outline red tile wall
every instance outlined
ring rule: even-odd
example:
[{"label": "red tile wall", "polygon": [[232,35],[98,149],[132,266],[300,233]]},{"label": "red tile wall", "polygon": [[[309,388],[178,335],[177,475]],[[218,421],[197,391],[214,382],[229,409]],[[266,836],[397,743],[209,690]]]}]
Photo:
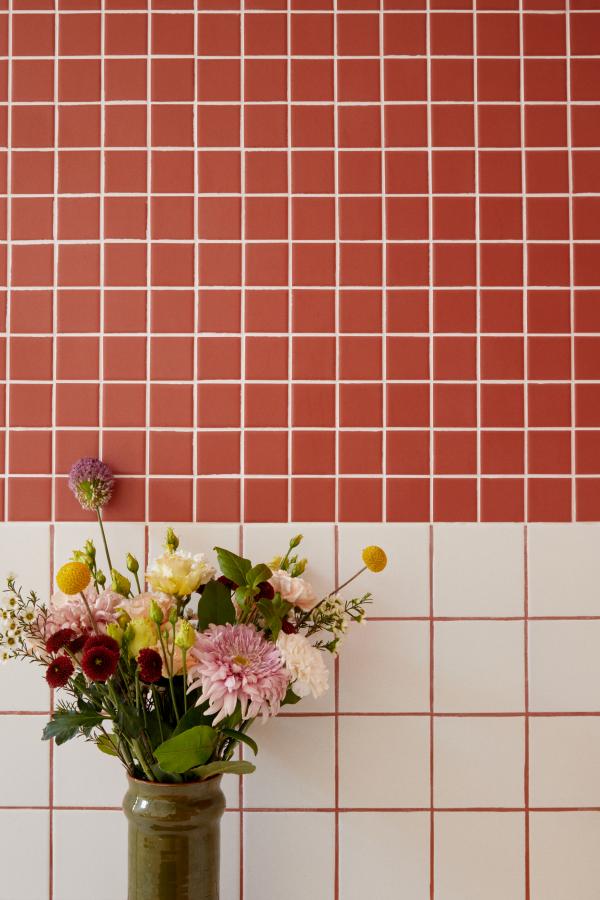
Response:
[{"label": "red tile wall", "polygon": [[110,517],[135,520],[262,521],[560,521],[600,519],[600,13],[599,0],[479,0],[357,0],[249,0],[243,8],[233,0],[157,0],[151,9],[138,0],[7,0],[0,11],[1,281],[0,442],[3,519],[71,520],[81,515],[66,489],[65,474],[75,456],[100,453],[122,477]]}]

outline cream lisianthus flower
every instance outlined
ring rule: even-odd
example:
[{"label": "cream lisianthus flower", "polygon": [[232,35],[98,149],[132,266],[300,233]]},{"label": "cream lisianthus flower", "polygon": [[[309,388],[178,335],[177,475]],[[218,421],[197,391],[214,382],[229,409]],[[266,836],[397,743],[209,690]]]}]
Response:
[{"label": "cream lisianthus flower", "polygon": [[205,561],[203,554],[192,555],[178,550],[173,551],[168,550],[156,559],[146,576],[148,582],[152,590],[178,597],[184,597],[196,591],[199,586],[205,584],[213,578],[216,573],[215,568]]},{"label": "cream lisianthus flower", "polygon": [[305,697],[310,693],[315,698],[319,698],[329,687],[329,674],[323,659],[323,654],[318,650],[302,635],[298,633],[287,634],[282,632],[278,637],[277,645],[289,676],[292,689],[298,697]]},{"label": "cream lisianthus flower", "polygon": [[308,611],[312,610],[317,603],[318,599],[311,585],[301,577],[293,577],[284,570],[280,569],[273,572],[269,580],[275,591],[281,595],[282,599],[303,610]]}]

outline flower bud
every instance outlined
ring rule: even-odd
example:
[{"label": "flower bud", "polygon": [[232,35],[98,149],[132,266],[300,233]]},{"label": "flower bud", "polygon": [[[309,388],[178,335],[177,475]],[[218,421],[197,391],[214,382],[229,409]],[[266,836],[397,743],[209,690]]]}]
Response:
[{"label": "flower bud", "polygon": [[106,626],[106,633],[117,642],[120,647],[123,640],[123,631],[117,623],[110,622]]},{"label": "flower bud", "polygon": [[150,605],[150,609],[149,613],[150,617],[154,623],[160,626],[163,622],[164,618],[163,612],[160,606],[155,599],[152,599]]},{"label": "flower bud", "polygon": [[175,625],[177,621],[178,615],[177,607],[173,606],[169,614],[169,621],[171,625]]},{"label": "flower bud", "polygon": [[196,636],[196,632],[192,624],[188,620],[180,619],[177,622],[175,632],[175,645],[179,647],[183,650],[188,650],[195,644]]},{"label": "flower bud", "polygon": [[170,552],[174,552],[178,549],[179,545],[179,540],[177,536],[170,526],[167,530],[165,545]]},{"label": "flower bud", "polygon": [[123,610],[119,610],[117,618],[117,621],[121,629],[126,629],[127,625],[131,620],[129,615]]},{"label": "flower bud", "polygon": [[106,577],[102,571],[101,570],[97,570],[95,578],[99,587],[104,588],[104,587],[106,583]]},{"label": "flower bud", "polygon": [[95,546],[92,540],[88,538],[84,545],[84,551],[90,560],[94,562],[96,555],[96,551]]},{"label": "flower bud", "polygon": [[293,568],[292,575],[295,577],[302,575],[306,568],[308,561],[305,557],[296,562]]},{"label": "flower bud", "polygon": [[136,574],[139,570],[139,563],[135,557],[130,553],[128,553],[126,559],[126,567],[131,573]]},{"label": "flower bud", "polygon": [[127,597],[131,590],[131,584],[129,580],[115,569],[111,569],[111,574],[112,578],[111,585],[111,590],[122,595],[122,596]]},{"label": "flower bud", "polygon": [[303,538],[303,534],[298,534],[291,539],[290,544],[290,549],[293,549],[298,546],[301,542]]}]

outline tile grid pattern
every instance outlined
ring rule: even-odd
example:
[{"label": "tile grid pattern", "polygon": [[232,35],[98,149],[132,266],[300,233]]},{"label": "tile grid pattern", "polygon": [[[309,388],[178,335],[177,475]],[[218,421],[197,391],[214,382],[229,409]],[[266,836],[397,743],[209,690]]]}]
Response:
[{"label": "tile grid pattern", "polygon": [[502,521],[597,520],[600,501],[598,210],[597,162],[600,155],[597,40],[600,16],[592,1],[563,6],[561,0],[485,0],[477,5],[420,0],[395,6],[376,0],[234,6],[229,0],[157,5],[98,0],[97,8],[14,0],[0,12],[6,78],[2,89],[6,167],[6,260],[0,328],[5,339],[3,519],[70,521],[77,517],[63,477],[73,454],[102,452],[116,464],[128,457],[115,518],[160,521],[170,512],[187,521]]},{"label": "tile grid pattern", "polygon": [[[489,896],[559,897],[541,890],[555,863],[538,850],[545,819],[570,823],[569,852],[597,828],[587,817],[600,821],[600,796],[594,761],[600,740],[598,694],[590,685],[597,671],[596,636],[600,615],[595,594],[599,526],[399,526],[389,525],[377,537],[394,552],[394,568],[367,627],[336,665],[330,707],[283,714],[278,725],[261,733],[261,767],[276,767],[272,773],[257,774],[236,792],[228,788],[228,814],[239,818],[238,843],[226,844],[226,853],[240,853],[239,886],[225,893],[226,900],[253,900],[261,895],[265,874],[253,868],[253,855],[270,818],[285,811],[299,817],[297,840],[302,840],[304,816],[325,817],[334,840],[318,871],[327,878],[314,895],[344,900],[362,896],[345,873],[367,872],[381,900],[387,900],[413,853],[420,863],[411,888],[415,900],[436,900],[448,895],[466,896],[482,876],[473,855],[468,820],[474,818],[485,835],[508,815],[513,838],[491,841],[490,873],[499,864],[503,875],[489,875]],[[89,747],[82,745],[82,754],[65,782],[68,748],[45,748],[49,767],[48,802],[0,802],[0,829],[7,812],[49,812],[50,900],[65,900],[62,865],[52,874],[52,847],[62,853],[61,815],[93,810],[118,811],[119,788],[98,794],[87,770],[98,763]],[[348,829],[358,815],[370,815],[378,830],[386,818],[401,829],[400,819],[428,818],[416,848],[395,838],[393,854],[378,863],[365,846],[353,866]],[[358,542],[374,527],[307,526],[307,540],[327,545],[323,528],[330,528],[334,557],[331,574],[345,574]],[[314,757],[315,735],[292,732],[293,744],[278,744],[285,727],[318,727],[333,724],[332,741],[322,740],[320,756],[331,763],[321,794],[309,793],[308,771],[318,786],[321,776]],[[0,709],[0,731],[9,736],[31,717],[40,723],[46,714],[39,702],[32,707]],[[595,897],[600,880],[591,858],[571,859],[571,865],[583,866],[577,882],[582,898]],[[239,532],[241,551],[251,554],[272,544],[273,533],[261,533],[261,526],[247,526]],[[402,616],[390,589],[400,571],[412,573],[414,597],[400,588]],[[368,779],[352,780],[352,757],[362,761],[369,746],[373,767]],[[388,722],[396,741],[383,751],[372,739]],[[155,546],[160,534],[142,526],[121,526],[142,535],[142,546]],[[66,785],[87,772],[76,803],[65,798]],[[57,552],[79,539],[86,528],[58,537]],[[427,738],[416,747],[410,736],[420,721],[427,722]],[[298,891],[315,891],[309,870],[301,872]],[[477,563],[475,580],[465,569],[460,548]],[[3,543],[13,550],[22,539],[3,528]],[[418,663],[409,646],[417,642],[428,648]],[[542,738],[547,727],[566,729],[564,736]],[[28,764],[17,743],[12,766]],[[384,694],[378,680],[386,674],[395,686]],[[447,854],[453,845],[457,868],[449,870]],[[562,584],[573,584],[578,590],[572,597],[562,593]],[[53,526],[47,526],[51,570]],[[107,900],[100,887],[90,900]],[[572,643],[573,626],[577,627],[579,646]],[[32,535],[32,547],[39,550],[39,536]],[[358,644],[366,639],[369,648],[362,652]],[[513,648],[506,656],[506,634]],[[499,571],[506,579],[498,588]],[[506,758],[512,771],[507,781]],[[458,659],[468,656],[466,668]]]}]

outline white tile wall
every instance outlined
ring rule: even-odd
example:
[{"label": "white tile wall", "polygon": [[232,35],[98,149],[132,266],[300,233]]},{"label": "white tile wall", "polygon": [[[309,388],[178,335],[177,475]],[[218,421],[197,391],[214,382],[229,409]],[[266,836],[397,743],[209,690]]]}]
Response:
[{"label": "white tile wall", "polygon": [[[241,794],[238,778],[223,779],[228,807],[223,823],[222,900],[271,900],[264,886],[285,884],[285,900],[356,900],[370,894],[376,900],[556,900],[597,900],[600,895],[600,651],[599,565],[600,525],[437,525],[343,525],[270,526],[196,525],[175,525],[185,549],[211,554],[215,544],[239,549],[258,562],[284,550],[290,535],[302,531],[311,566],[306,574],[323,594],[335,585],[336,566],[341,581],[359,567],[362,546],[376,541],[387,549],[391,566],[379,576],[362,576],[354,588],[374,592],[371,622],[351,632],[331,673],[331,690],[325,698],[290,708],[282,718],[252,730],[260,746],[255,775],[246,779]],[[0,900],[70,900],[81,895],[81,875],[91,867],[96,846],[110,859],[99,882],[85,885],[88,900],[115,900],[124,896],[126,879],[126,827],[120,808],[125,782],[117,765],[84,742],[53,749],[38,740],[50,699],[40,672],[23,664],[0,668]],[[56,566],[97,527],[57,525],[0,524],[0,574],[16,569],[26,585],[47,594],[52,539]],[[118,523],[108,526],[114,543],[143,557],[146,543],[152,556],[160,551],[165,529]],[[47,857],[52,833],[52,889]],[[34,846],[37,866],[29,865]]]}]

